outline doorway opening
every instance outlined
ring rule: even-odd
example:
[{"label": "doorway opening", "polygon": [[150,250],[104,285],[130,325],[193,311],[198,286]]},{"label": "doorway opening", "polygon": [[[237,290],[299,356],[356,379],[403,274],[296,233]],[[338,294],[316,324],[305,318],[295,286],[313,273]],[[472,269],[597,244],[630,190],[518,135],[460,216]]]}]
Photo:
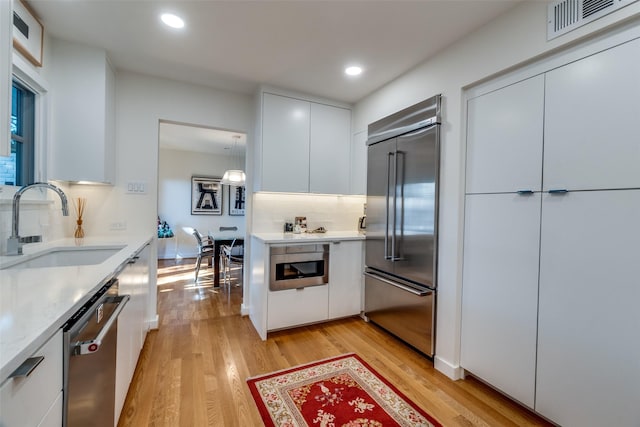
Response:
[{"label": "doorway opening", "polygon": [[[244,185],[230,185],[220,182],[226,170],[241,168],[245,171],[247,134],[243,132],[164,120],[160,120],[159,127],[158,204],[157,208],[159,225],[158,252],[159,263],[181,265],[186,279],[191,278],[193,288],[204,290],[200,295],[204,297],[207,290],[218,292],[222,283],[223,267],[220,257],[203,260],[196,281],[195,268],[187,267],[195,264],[198,253],[198,243],[193,234],[194,228],[205,237],[211,236],[219,250],[224,242],[244,239],[247,230],[244,198],[246,194]],[[240,270],[231,275],[231,287],[236,287],[242,294],[242,275]],[[159,268],[158,285],[164,279]]]}]

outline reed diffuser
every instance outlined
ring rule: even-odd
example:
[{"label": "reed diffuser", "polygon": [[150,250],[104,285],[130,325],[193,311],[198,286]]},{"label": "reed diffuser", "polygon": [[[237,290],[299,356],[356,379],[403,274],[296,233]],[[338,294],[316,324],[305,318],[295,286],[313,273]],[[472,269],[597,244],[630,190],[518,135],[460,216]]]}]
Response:
[{"label": "reed diffuser", "polygon": [[86,205],[86,198],[79,197],[74,199],[73,198],[77,219],[76,221],[77,225],[74,233],[74,237],[78,240],[84,238],[84,231],[82,227],[83,221],[84,210]]}]

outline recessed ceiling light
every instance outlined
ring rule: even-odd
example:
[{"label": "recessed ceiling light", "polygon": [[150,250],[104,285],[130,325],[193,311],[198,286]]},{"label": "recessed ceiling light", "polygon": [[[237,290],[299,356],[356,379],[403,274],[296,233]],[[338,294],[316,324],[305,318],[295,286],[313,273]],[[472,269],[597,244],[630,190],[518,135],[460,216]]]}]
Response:
[{"label": "recessed ceiling light", "polygon": [[183,28],[185,24],[184,23],[183,19],[182,19],[176,15],[170,13],[166,13],[161,15],[161,20],[168,26],[174,28]]},{"label": "recessed ceiling light", "polygon": [[345,73],[350,76],[356,76],[361,74],[363,70],[362,69],[361,67],[357,66],[350,66],[345,69]]}]

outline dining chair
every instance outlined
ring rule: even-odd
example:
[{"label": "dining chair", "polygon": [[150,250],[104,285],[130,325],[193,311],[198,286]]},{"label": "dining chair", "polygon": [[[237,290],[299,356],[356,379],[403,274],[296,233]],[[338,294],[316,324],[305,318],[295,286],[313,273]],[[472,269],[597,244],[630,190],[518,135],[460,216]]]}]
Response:
[{"label": "dining chair", "polygon": [[235,267],[240,267],[240,280],[238,286],[243,283],[243,274],[244,252],[244,247],[243,243],[236,244],[237,240],[235,237],[230,245],[223,245],[221,248],[221,252],[223,264],[223,284],[224,286],[228,285],[230,290],[231,280],[231,269]]},{"label": "dining chair", "polygon": [[213,239],[209,236],[205,238],[197,229],[193,229],[193,235],[196,239],[198,247],[198,253],[196,262],[195,273],[195,281],[197,282],[202,259],[207,257],[211,258],[211,262],[213,262],[214,250],[214,243]]}]

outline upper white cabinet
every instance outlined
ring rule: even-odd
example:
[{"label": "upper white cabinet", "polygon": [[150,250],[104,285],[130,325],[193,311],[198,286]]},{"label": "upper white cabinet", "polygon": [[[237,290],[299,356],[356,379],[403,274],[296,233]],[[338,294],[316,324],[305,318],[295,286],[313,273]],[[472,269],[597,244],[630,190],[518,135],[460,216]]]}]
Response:
[{"label": "upper white cabinet", "polygon": [[84,181],[115,184],[115,77],[104,50],[59,40],[54,40],[52,47],[51,81],[52,85],[52,116],[51,161],[49,179],[68,181]]},{"label": "upper white cabinet", "polygon": [[545,97],[544,190],[559,189],[573,190],[635,188],[640,187],[640,148],[638,126],[640,113],[640,40],[636,40],[572,63],[547,73]]},{"label": "upper white cabinet", "polygon": [[350,182],[350,143],[351,111],[348,109],[265,92],[261,94],[262,98],[261,111],[261,142],[257,152],[258,172],[256,190],[263,191],[342,194],[348,194]]},{"label": "upper white cabinet", "polygon": [[10,156],[10,137],[11,93],[12,44],[12,1],[0,1],[0,156]]},{"label": "upper white cabinet", "polygon": [[322,104],[311,103],[310,144],[309,179],[309,193],[324,193],[349,194],[350,150],[351,111],[343,108],[339,108]]},{"label": "upper white cabinet", "polygon": [[350,190],[350,194],[359,195],[366,195],[367,187],[367,167],[368,151],[366,142],[367,142],[367,131],[362,131],[354,134],[352,139],[350,157],[351,161]]},{"label": "upper white cabinet", "polygon": [[544,102],[544,76],[537,76],[475,98],[468,102],[468,132],[466,178],[466,193],[486,193],[513,192],[521,190],[539,191],[542,184],[542,149]]},{"label": "upper white cabinet", "polygon": [[309,192],[309,152],[310,103],[302,100],[265,93],[263,99],[263,107],[262,158],[262,190],[272,191]]}]

